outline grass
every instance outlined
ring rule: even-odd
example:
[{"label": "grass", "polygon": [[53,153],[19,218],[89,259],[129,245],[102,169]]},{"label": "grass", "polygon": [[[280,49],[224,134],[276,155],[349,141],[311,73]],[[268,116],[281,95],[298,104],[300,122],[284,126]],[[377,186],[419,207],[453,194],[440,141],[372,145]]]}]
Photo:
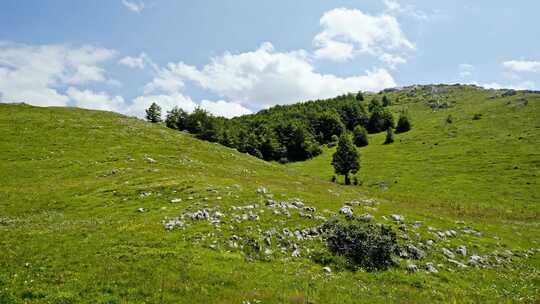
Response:
[{"label": "grass", "polygon": [[[397,135],[395,144],[382,146],[384,134],[370,136],[371,144],[362,150],[361,187],[344,186],[330,182],[329,150],[315,160],[285,166],[266,162],[215,144],[199,141],[186,134],[112,113],[69,108],[41,108],[22,105],[0,104],[0,303],[243,303],[259,303],[518,302],[536,302],[540,300],[540,254],[515,256],[499,267],[457,270],[445,265],[438,274],[406,273],[404,264],[387,272],[335,271],[329,276],[304,252],[302,258],[291,258],[289,253],[252,261],[240,250],[230,250],[225,241],[233,233],[257,236],[257,229],[309,227],[318,221],[300,218],[295,212],[290,219],[272,215],[268,209],[260,208],[260,222],[236,222],[227,219],[219,231],[208,223],[191,223],[183,230],[165,231],[162,220],[179,216],[190,205],[195,209],[220,206],[230,214],[228,207],[265,202],[255,191],[260,187],[267,187],[277,200],[301,199],[321,212],[325,209],[336,211],[347,201],[375,196],[381,203],[375,207],[354,207],[359,213],[368,210],[379,221],[393,212],[405,215],[408,222],[423,221],[422,229],[409,233],[414,240],[429,239],[428,225],[441,230],[456,228],[455,220],[460,219],[483,233],[482,237],[466,235],[440,241],[427,259],[439,263],[445,263],[438,251],[442,246],[453,247],[463,244],[480,254],[509,249],[519,253],[539,247],[538,211],[539,119],[538,97],[525,106],[517,105],[519,96],[503,100],[486,100],[487,92],[466,91],[456,96],[456,107],[432,113],[421,103],[407,103],[414,125],[412,132]],[[455,123],[448,127],[443,122],[449,112],[455,117]],[[472,121],[473,113],[482,113],[481,119]],[[388,183],[387,191],[381,191],[380,182]],[[172,204],[169,200],[179,197],[185,201]],[[219,250],[208,248],[215,241]]]}]

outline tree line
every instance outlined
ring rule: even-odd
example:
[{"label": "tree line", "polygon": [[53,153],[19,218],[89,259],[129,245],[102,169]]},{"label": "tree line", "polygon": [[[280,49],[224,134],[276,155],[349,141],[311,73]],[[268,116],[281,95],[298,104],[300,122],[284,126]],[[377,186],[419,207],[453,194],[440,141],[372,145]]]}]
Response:
[{"label": "tree line", "polygon": [[[402,110],[396,126],[393,115],[388,107],[393,103],[385,94],[381,99],[378,95],[371,96],[369,103],[362,92],[357,94],[347,94],[328,99],[311,101],[290,105],[279,105],[260,111],[255,114],[246,115],[230,119],[214,116],[202,108],[198,108],[189,113],[180,108],[176,107],[166,113],[165,124],[170,128],[191,133],[200,139],[219,143],[223,145],[268,161],[274,161],[285,162],[305,160],[321,154],[321,145],[336,145],[342,135],[352,136],[352,141],[358,148],[369,144],[368,133],[377,133],[389,130],[393,131],[395,127],[396,133],[408,131],[411,127],[410,121],[406,112]],[[154,102],[146,112],[146,120],[157,123],[161,121],[161,108]]]}]

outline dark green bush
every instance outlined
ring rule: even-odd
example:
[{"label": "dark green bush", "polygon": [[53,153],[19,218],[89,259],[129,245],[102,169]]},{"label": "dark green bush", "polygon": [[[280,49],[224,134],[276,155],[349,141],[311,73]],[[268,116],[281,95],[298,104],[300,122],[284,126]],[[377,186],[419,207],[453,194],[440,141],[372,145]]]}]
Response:
[{"label": "dark green bush", "polygon": [[354,144],[358,147],[363,147],[368,145],[369,143],[367,130],[363,127],[359,125],[354,128],[353,135],[353,140]]},{"label": "dark green bush", "polygon": [[394,142],[394,133],[392,128],[388,128],[387,131],[386,138],[384,144],[390,144]]},{"label": "dark green bush", "polygon": [[340,223],[336,221],[331,221],[324,224],[322,228],[325,233],[326,244],[330,252],[335,255],[345,257],[347,260],[351,269],[363,268],[369,271],[385,270],[397,264],[396,257],[399,253],[399,247],[396,234],[391,228],[383,225],[368,225],[348,223]]}]

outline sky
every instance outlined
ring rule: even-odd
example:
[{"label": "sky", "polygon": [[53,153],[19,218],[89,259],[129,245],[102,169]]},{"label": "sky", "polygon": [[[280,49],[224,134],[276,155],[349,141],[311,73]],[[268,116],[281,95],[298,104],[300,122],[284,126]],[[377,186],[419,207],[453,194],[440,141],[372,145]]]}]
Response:
[{"label": "sky", "polygon": [[540,27],[538,23],[540,1],[466,0],[443,1],[423,0],[357,0],[353,1],[295,0],[254,1],[250,0],[190,1],[156,0],[1,0],[0,5],[0,102],[22,102],[39,106],[69,106],[112,111],[142,118],[151,102],[157,102],[166,112],[176,105],[188,111],[201,107],[218,116],[230,117],[252,113],[270,106],[331,97],[349,92],[378,91],[385,88],[417,84],[448,83],[476,84],[489,88],[540,89]]}]

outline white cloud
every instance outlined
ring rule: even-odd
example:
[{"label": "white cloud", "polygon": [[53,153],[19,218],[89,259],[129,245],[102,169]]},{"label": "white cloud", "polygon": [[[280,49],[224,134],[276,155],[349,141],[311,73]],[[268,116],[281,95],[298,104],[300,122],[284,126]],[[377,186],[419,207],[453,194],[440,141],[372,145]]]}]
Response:
[{"label": "white cloud", "polygon": [[126,114],[135,116],[140,117],[144,117],[146,109],[154,102],[158,104],[162,109],[162,114],[165,115],[166,111],[170,111],[173,107],[177,106],[181,108],[186,111],[190,112],[194,110],[198,105],[188,97],[177,92],[167,95],[163,94],[155,95],[148,95],[136,97],[129,106],[125,107],[125,108],[122,112]]},{"label": "white cloud", "polygon": [[278,104],[288,104],[310,99],[327,98],[348,92],[355,92],[359,90],[374,91],[397,85],[392,76],[384,69],[374,69],[362,75],[347,77],[340,77],[330,74],[321,74],[316,72],[305,51],[300,50],[286,53],[274,51],[273,46],[267,42],[258,49],[254,51],[237,54],[226,53],[221,56],[212,59],[210,63],[200,68],[188,65],[182,62],[175,64],[170,63],[153,81],[146,86],[146,93],[150,93],[156,90],[179,89],[184,85],[184,81],[188,80],[228,100],[245,105],[251,108],[262,108]]},{"label": "white cloud", "polygon": [[69,87],[66,92],[70,99],[74,102],[75,106],[82,108],[100,110],[113,111],[118,112],[122,112],[125,108],[125,102],[122,96],[115,96],[113,97],[106,93],[102,92],[97,93],[90,90],[86,90],[82,91],[78,89],[73,87]]},{"label": "white cloud", "polygon": [[402,6],[398,1],[392,0],[382,0],[386,8],[385,11],[387,14],[394,15],[401,15],[414,18],[420,20],[425,20],[429,19],[428,15],[424,12],[416,9],[411,5]]},{"label": "white cloud", "polygon": [[227,102],[223,100],[219,100],[215,102],[207,100],[202,100],[200,106],[216,116],[220,116],[228,118],[233,118],[231,117],[239,116],[252,113],[252,111],[248,109],[237,103]]},{"label": "white cloud", "polygon": [[488,83],[482,83],[474,82],[470,83],[473,84],[484,87],[484,88],[493,89],[504,89],[525,90],[534,90],[537,88],[535,83],[531,81],[524,81],[519,83],[513,84],[501,84],[496,82]]},{"label": "white cloud", "polygon": [[460,70],[459,74],[461,78],[467,78],[472,76],[473,75],[474,67],[473,65],[465,63],[463,63],[459,65],[459,70]]},{"label": "white cloud", "polygon": [[[410,42],[402,31],[400,25],[395,17],[388,14],[374,16],[364,13],[358,9],[336,8],[325,13],[319,21],[323,29],[314,39],[314,43],[317,48],[314,54],[316,58],[321,58],[335,60],[343,60],[352,58],[359,54],[366,54],[375,56],[384,59],[402,57],[391,53],[400,50],[411,50],[415,49],[414,44]],[[405,60],[399,60],[399,62],[394,61],[394,64],[401,63]]]},{"label": "white cloud", "polygon": [[145,6],[143,2],[139,2],[124,0],[122,0],[122,4],[130,10],[138,14],[139,14],[144,10]]},{"label": "white cloud", "polygon": [[509,61],[503,62],[503,66],[506,68],[511,70],[515,72],[540,72],[540,61],[536,61],[516,60],[513,60]]},{"label": "white cloud", "polygon": [[35,105],[53,105],[57,106],[66,105],[70,99],[58,89],[65,85],[82,84],[93,82],[111,81],[105,77],[105,72],[99,65],[115,56],[116,52],[112,50],[90,46],[75,48],[63,45],[50,45],[34,46],[6,43],[0,43],[0,94],[2,102],[24,102]]},{"label": "white cloud", "polygon": [[135,57],[127,56],[120,59],[118,63],[126,66],[132,68],[144,69],[147,62],[151,63],[147,55],[143,52],[139,56]]},{"label": "white cloud", "polygon": [[386,63],[387,64],[392,68],[394,68],[398,65],[400,64],[404,64],[408,61],[406,59],[398,55],[394,55],[387,53],[385,53],[379,56],[379,60]]}]

